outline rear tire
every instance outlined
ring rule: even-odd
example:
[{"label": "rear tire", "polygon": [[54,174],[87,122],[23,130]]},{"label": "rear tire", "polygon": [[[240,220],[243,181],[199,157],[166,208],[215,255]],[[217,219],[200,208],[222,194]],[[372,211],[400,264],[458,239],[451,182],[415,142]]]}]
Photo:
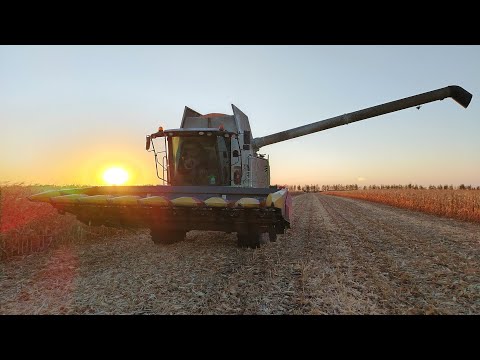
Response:
[{"label": "rear tire", "polygon": [[155,230],[151,229],[150,234],[151,234],[151,238],[154,243],[158,245],[163,245],[172,244],[178,242],[179,242],[185,239],[186,233],[185,231],[168,231],[156,229]]},{"label": "rear tire", "polygon": [[245,234],[243,234],[237,233],[237,246],[241,248],[245,248],[248,247],[248,236]]},{"label": "rear tire", "polygon": [[249,247],[254,249],[260,247],[260,233],[252,233],[254,234],[249,234]]},{"label": "rear tire", "polygon": [[270,229],[268,233],[269,235],[269,240],[272,242],[276,242],[277,238],[277,234],[275,228],[271,228],[273,229]]},{"label": "rear tire", "polygon": [[237,233],[237,243],[238,247],[243,248],[259,248],[260,246],[260,233],[256,232],[250,232],[248,233]]}]

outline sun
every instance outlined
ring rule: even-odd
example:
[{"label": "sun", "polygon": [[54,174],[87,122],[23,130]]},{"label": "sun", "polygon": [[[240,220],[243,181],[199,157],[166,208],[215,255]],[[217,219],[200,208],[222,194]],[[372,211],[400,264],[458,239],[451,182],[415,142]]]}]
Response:
[{"label": "sun", "polygon": [[103,178],[105,182],[111,185],[121,185],[125,183],[128,179],[128,172],[122,168],[118,167],[111,167],[106,170],[103,175]]}]

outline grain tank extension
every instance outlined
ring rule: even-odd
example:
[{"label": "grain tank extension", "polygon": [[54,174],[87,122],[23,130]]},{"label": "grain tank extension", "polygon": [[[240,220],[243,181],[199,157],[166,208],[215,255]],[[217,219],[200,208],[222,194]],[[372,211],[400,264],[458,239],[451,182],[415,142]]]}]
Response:
[{"label": "grain tank extension", "polygon": [[238,247],[259,247],[261,236],[266,235],[272,242],[290,226],[291,214],[291,199],[288,190],[270,186],[270,171],[268,157],[257,152],[261,147],[358,121],[413,107],[450,97],[466,109],[473,95],[457,85],[443,88],[364,109],[262,137],[253,138],[248,117],[232,104],[233,115],[214,113],[203,115],[185,106],[180,128],[164,130],[161,126],[158,131],[146,137],[146,149],[154,154],[156,171],[163,185],[147,186],[104,186],[50,191],[30,196],[30,200],[48,202],[61,212],[74,214],[79,221],[91,225],[101,225],[117,227],[149,227],[152,239],[155,243],[164,244],[182,241],[189,230],[212,230],[237,233]]}]

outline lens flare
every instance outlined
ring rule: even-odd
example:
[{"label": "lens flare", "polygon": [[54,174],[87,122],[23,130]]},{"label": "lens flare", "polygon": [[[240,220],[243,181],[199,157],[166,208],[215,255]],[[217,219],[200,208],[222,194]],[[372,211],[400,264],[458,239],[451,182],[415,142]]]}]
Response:
[{"label": "lens flare", "polygon": [[121,185],[125,183],[128,179],[128,175],[127,171],[121,168],[117,167],[113,167],[106,170],[103,175],[103,178],[105,182],[111,185]]}]

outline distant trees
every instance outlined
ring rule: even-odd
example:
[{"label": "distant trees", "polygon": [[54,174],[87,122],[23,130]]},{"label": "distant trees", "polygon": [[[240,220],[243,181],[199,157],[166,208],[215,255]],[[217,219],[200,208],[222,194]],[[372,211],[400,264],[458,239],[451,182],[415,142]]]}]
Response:
[{"label": "distant trees", "polygon": [[480,186],[476,186],[461,184],[458,186],[443,184],[425,186],[416,184],[409,183],[404,185],[398,184],[385,184],[375,185],[377,184],[359,186],[358,184],[324,184],[320,186],[317,184],[293,185],[285,185],[284,187],[288,188],[291,191],[316,192],[323,191],[344,191],[367,190],[375,190],[379,189],[384,190],[400,190],[404,189],[415,190],[457,190],[455,189],[464,190],[480,190]]},{"label": "distant trees", "polygon": [[318,184],[307,184],[301,188],[302,191],[307,192],[319,192],[320,190],[320,188]]},{"label": "distant trees", "polygon": [[[332,185],[322,185],[322,191],[335,191],[358,190],[359,188],[357,184],[349,184],[345,185],[341,184],[336,184]],[[364,189],[366,189],[365,186]]]}]

